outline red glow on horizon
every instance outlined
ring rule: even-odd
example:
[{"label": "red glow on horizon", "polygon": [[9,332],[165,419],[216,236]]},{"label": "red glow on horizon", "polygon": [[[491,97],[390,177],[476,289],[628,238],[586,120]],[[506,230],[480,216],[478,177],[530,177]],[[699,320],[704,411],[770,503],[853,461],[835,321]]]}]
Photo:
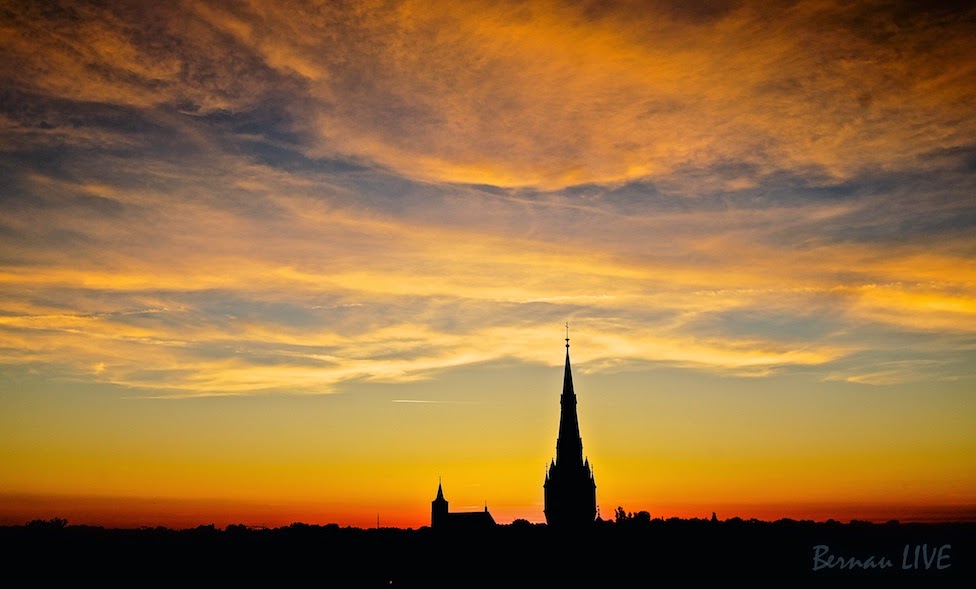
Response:
[{"label": "red glow on horizon", "polygon": [[[261,505],[230,502],[93,497],[8,497],[4,498],[0,518],[0,525],[22,525],[32,520],[66,519],[69,525],[85,525],[125,529],[152,527],[186,529],[211,525],[222,530],[230,525],[244,525],[251,528],[278,528],[297,523],[312,525],[335,524],[344,527],[418,529],[429,525],[429,505],[420,505],[413,509],[370,510],[364,507],[347,506],[339,511],[310,505]],[[890,521],[928,523],[976,522],[976,505],[940,506],[906,505],[716,505],[713,510],[697,506],[671,506],[666,509],[622,506],[626,513],[648,512],[652,519],[710,519],[713,511],[721,522],[734,519],[768,521],[785,519],[824,522],[830,520],[846,523],[854,520],[881,524]],[[521,514],[508,509],[493,510],[489,507],[497,524],[509,524],[518,518],[534,523],[545,523],[543,514]],[[603,520],[613,520],[616,508],[603,507],[599,514]]]}]

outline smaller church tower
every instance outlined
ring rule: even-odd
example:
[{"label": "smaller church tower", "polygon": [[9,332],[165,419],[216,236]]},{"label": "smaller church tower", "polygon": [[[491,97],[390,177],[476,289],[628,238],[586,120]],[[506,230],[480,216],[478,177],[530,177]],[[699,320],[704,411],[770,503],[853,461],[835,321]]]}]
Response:
[{"label": "smaller church tower", "polygon": [[439,481],[436,498],[432,501],[431,512],[431,528],[443,528],[448,524],[449,516],[449,508],[448,501],[444,498],[441,482]]},{"label": "smaller church tower", "polygon": [[444,496],[441,482],[439,480],[437,494],[431,505],[431,528],[439,530],[446,530],[454,532],[468,532],[481,531],[493,527],[496,523],[488,510],[487,501],[483,511],[449,512],[449,505]]}]

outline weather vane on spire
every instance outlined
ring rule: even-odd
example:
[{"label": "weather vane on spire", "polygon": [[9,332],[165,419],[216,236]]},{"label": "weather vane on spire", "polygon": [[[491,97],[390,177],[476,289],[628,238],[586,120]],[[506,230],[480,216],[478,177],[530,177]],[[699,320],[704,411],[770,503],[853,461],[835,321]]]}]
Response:
[{"label": "weather vane on spire", "polygon": [[565,340],[567,349],[569,346],[569,325],[567,321],[566,324],[566,336]]}]

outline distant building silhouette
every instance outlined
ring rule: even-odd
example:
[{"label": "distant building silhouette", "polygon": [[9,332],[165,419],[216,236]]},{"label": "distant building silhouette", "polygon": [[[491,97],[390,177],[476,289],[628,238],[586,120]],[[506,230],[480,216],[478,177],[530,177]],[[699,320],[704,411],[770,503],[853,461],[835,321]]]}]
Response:
[{"label": "distant building silhouette", "polygon": [[432,501],[431,512],[431,528],[436,529],[444,529],[460,531],[466,531],[490,528],[496,524],[486,505],[483,511],[450,513],[448,501],[444,497],[441,483],[439,482],[436,498]]},{"label": "distant building silhouette", "polygon": [[551,463],[547,471],[544,486],[544,511],[548,526],[563,528],[574,528],[589,525],[595,521],[596,511],[595,481],[588,459],[584,460],[576,406],[577,402],[573,385],[569,353],[569,338],[567,325],[566,352],[563,389],[560,400],[561,408],[555,459]]}]

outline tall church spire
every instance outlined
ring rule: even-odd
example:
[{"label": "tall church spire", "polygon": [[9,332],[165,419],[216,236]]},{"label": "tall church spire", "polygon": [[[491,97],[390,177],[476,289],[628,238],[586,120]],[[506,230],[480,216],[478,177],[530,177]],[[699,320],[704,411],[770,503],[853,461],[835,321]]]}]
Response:
[{"label": "tall church spire", "polygon": [[577,401],[573,384],[569,351],[568,323],[567,322],[566,352],[563,388],[560,400],[560,414],[559,431],[556,444],[556,458],[549,467],[544,485],[545,503],[545,513],[548,524],[554,527],[580,527],[593,522],[596,515],[595,484],[588,459],[584,461],[577,411]]},{"label": "tall church spire", "polygon": [[561,410],[556,452],[556,464],[583,464],[582,446],[577,413],[577,399],[574,391],[569,351],[568,322],[567,325],[566,350],[563,387],[560,399]]}]

